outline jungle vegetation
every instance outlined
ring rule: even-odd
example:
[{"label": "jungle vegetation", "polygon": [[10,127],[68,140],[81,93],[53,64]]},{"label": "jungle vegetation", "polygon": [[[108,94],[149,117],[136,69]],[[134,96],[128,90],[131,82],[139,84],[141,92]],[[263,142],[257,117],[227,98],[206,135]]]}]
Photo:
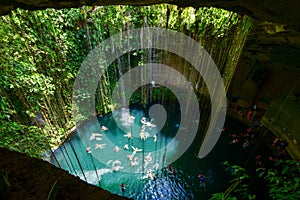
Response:
[{"label": "jungle vegetation", "polygon": [[[210,8],[180,8],[168,5],[156,5],[141,7],[125,6],[87,7],[57,10],[49,9],[36,11],[18,10],[12,12],[8,15],[2,17],[0,21],[0,35],[1,71],[0,78],[1,84],[0,93],[1,97],[0,106],[1,110],[0,121],[1,146],[9,149],[26,153],[31,156],[39,157],[41,153],[60,144],[66,137],[75,125],[74,119],[72,119],[72,89],[77,72],[88,53],[102,41],[119,32],[133,28],[137,28],[145,26],[156,27],[164,27],[183,32],[201,43],[206,50],[211,53],[224,78],[225,85],[228,87],[248,31],[250,30],[252,22],[250,18],[220,9]],[[117,61],[109,67],[101,82],[101,94],[96,103],[96,114],[104,114],[111,111],[109,97],[120,72]],[[122,63],[130,62],[137,65],[142,62],[144,51],[133,52],[129,59],[123,59]]]},{"label": "jungle vegetation", "polygon": [[[30,11],[18,9],[0,18],[0,66],[1,70],[0,77],[0,139],[0,146],[16,151],[22,152],[34,157],[40,157],[42,153],[54,148],[64,141],[75,125],[75,121],[72,117],[72,90],[76,75],[83,61],[89,52],[103,41],[116,33],[133,28],[146,27],[163,27],[185,33],[197,41],[209,52],[221,72],[226,88],[228,88],[248,33],[251,29],[253,21],[251,18],[216,8],[183,8],[164,4],[143,7],[125,6],[87,7],[57,10],[53,9]],[[300,195],[293,188],[299,187],[299,179],[287,174],[287,169],[299,175],[299,165],[296,169],[297,163],[286,163],[281,171],[265,170],[261,169],[260,175],[269,181],[270,195],[273,199],[283,199],[286,194]],[[112,111],[109,97],[120,73],[118,61],[109,67],[100,84],[101,90],[96,102],[96,114],[105,114]],[[122,63],[132,62],[135,66],[145,62],[147,52],[142,50],[137,52],[133,52],[127,58],[123,58]],[[245,179],[250,178],[244,173],[239,173],[233,181],[245,193],[245,186],[239,183]],[[233,193],[229,194],[215,194],[214,198],[222,199],[226,195],[232,199],[236,198]],[[248,195],[248,199],[253,199],[253,195]],[[188,69],[182,73],[188,75]],[[296,187],[288,187],[291,183]],[[139,95],[133,98],[140,99]],[[239,172],[245,172],[238,168]]]}]

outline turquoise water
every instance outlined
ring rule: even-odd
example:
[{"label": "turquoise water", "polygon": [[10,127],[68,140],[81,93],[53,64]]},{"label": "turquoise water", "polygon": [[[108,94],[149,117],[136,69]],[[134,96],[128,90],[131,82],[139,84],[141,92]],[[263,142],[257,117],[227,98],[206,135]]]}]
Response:
[{"label": "turquoise water", "polygon": [[[113,193],[137,199],[208,199],[211,194],[224,191],[228,186],[229,174],[226,174],[221,162],[228,160],[235,164],[243,164],[247,159],[249,154],[252,150],[251,147],[247,149],[243,149],[240,145],[229,145],[230,138],[229,134],[236,132],[242,132],[246,128],[232,119],[227,118],[225,125],[226,129],[213,150],[206,158],[200,159],[196,157],[199,150],[199,142],[201,137],[199,133],[194,142],[184,155],[181,156],[177,161],[170,163],[169,158],[176,154],[176,146],[171,149],[165,149],[166,145],[171,141],[179,126],[180,121],[177,114],[181,111],[175,107],[168,115],[166,126],[160,127],[158,122],[153,121],[150,123],[158,125],[155,127],[146,126],[145,131],[149,133],[149,137],[142,141],[139,134],[140,133],[142,124],[140,120],[145,116],[148,123],[152,120],[140,109],[131,109],[129,117],[121,109],[110,115],[99,117],[97,121],[91,121],[80,127],[71,139],[63,144],[55,151],[55,155],[61,167],[76,176],[92,184],[97,185]],[[206,188],[200,188],[198,176],[200,172],[203,172],[206,178]],[[97,130],[97,134],[104,134],[96,139],[91,139],[91,135]],[[100,131],[96,128],[98,125],[107,127],[108,130]],[[124,183],[126,187],[125,192],[121,191],[120,183]],[[97,144],[105,144],[103,149],[95,149]],[[131,146],[142,150],[134,154]],[[129,132],[133,133],[131,139],[124,136]],[[58,165],[53,156],[51,163]],[[134,158],[130,161],[127,155],[133,155]],[[130,124],[130,116],[136,117]],[[157,134],[157,140],[154,141],[153,134]],[[114,166],[120,167],[118,171],[114,171]],[[119,152],[115,151],[115,146],[119,146]],[[137,158],[134,166],[129,165]],[[126,143],[129,148],[128,150],[123,148]],[[90,147],[91,154],[85,150]],[[147,177],[147,170],[149,173],[151,169],[151,175]],[[173,168],[168,170],[168,164]],[[147,156],[152,158],[147,160]]]}]

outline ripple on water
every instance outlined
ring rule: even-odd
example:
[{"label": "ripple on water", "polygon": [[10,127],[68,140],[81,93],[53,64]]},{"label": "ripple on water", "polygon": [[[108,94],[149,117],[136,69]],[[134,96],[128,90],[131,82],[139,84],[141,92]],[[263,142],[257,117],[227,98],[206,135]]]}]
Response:
[{"label": "ripple on water", "polygon": [[[236,148],[228,144],[228,139],[222,136],[213,151],[205,158],[200,160],[195,156],[196,152],[189,151],[173,164],[172,162],[172,167],[176,170],[176,174],[169,173],[166,165],[166,160],[162,159],[163,155],[152,155],[153,163],[158,161],[160,166],[166,166],[161,170],[153,171],[156,176],[156,180],[142,179],[146,172],[146,168],[143,173],[134,173],[118,171],[114,172],[111,167],[98,161],[94,155],[88,154],[82,140],[75,134],[70,140],[75,149],[72,149],[68,141],[63,148],[59,148],[55,153],[56,157],[62,167],[83,180],[87,179],[89,183],[97,185],[113,193],[140,200],[149,199],[178,199],[182,200],[187,199],[207,199],[211,193],[224,191],[228,186],[226,177],[224,173],[224,167],[219,164],[223,161],[228,159],[236,152]],[[112,143],[123,148],[124,144],[128,142],[128,138],[124,137],[125,132],[118,128],[113,117],[110,115],[104,116],[99,119],[100,124],[109,128],[104,132]],[[164,133],[159,133],[157,143],[149,140],[143,144],[136,135],[133,141],[135,146],[139,148],[144,148],[145,154],[154,150],[158,147],[163,147],[169,139],[168,134]],[[111,149],[98,149],[98,154],[107,160],[105,161],[119,159],[124,167],[130,167],[127,158],[113,158],[118,154]],[[202,190],[199,184],[198,175],[201,171],[206,175],[207,186],[206,190]],[[135,118],[134,122],[140,126],[140,120],[145,114],[140,110],[131,110],[131,113]],[[121,120],[125,128],[133,130],[124,122],[130,117],[121,113],[116,113],[116,119]],[[171,120],[173,124],[169,124],[173,131],[176,131],[176,125],[181,120]],[[87,134],[93,132],[93,126],[86,127]],[[126,187],[125,192],[121,192],[120,184],[125,183]],[[93,146],[95,141],[90,141],[90,136],[87,135],[86,140]],[[242,151],[238,151],[241,158],[245,157]],[[51,163],[55,163],[53,157]],[[130,171],[134,172],[138,167]],[[236,127],[241,127],[238,123]],[[231,128],[235,127],[232,123]],[[140,161],[144,159],[141,156]],[[225,151],[231,152],[226,154]],[[142,152],[138,155],[142,156]],[[95,151],[92,146],[92,151]]]}]

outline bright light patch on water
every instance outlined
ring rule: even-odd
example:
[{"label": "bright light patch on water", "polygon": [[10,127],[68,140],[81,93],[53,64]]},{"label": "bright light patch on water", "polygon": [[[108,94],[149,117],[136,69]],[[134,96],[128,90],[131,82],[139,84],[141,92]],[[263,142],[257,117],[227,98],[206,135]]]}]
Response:
[{"label": "bright light patch on water", "polygon": [[[247,158],[248,152],[239,146],[229,144],[231,137],[222,135],[220,140],[212,152],[206,158],[202,159],[197,158],[197,154],[199,149],[199,144],[195,144],[181,157],[174,163],[168,163],[168,159],[173,155],[176,156],[176,145],[170,149],[166,149],[166,154],[154,154],[155,149],[165,147],[167,143],[173,139],[172,132],[176,132],[179,127],[180,119],[174,118],[158,134],[156,127],[150,128],[146,128],[150,136],[144,141],[141,140],[138,133],[140,131],[141,119],[146,116],[146,121],[151,121],[142,110],[134,109],[130,109],[130,115],[135,117],[134,122],[129,126],[126,121],[122,130],[116,123],[115,119],[120,120],[127,118],[123,113],[122,109],[115,111],[115,116],[109,115],[101,117],[97,122],[109,129],[101,132],[102,135],[101,140],[91,139],[90,136],[95,130],[93,125],[94,121],[90,121],[78,129],[78,133],[73,136],[69,141],[60,146],[55,152],[55,154],[62,168],[68,171],[72,174],[91,184],[97,185],[113,193],[137,199],[207,199],[213,193],[224,191],[228,186],[228,174],[225,173],[224,168],[220,163],[226,160],[242,163]],[[136,152],[138,165],[131,166],[127,155],[132,155],[133,152],[132,148],[127,150],[123,148],[125,144],[144,150]],[[201,171],[205,174],[207,186],[205,190],[200,188],[198,176]],[[236,128],[232,128],[226,124],[227,130],[240,131],[245,130],[241,124],[235,124]],[[95,149],[96,145],[109,142],[112,144],[110,148],[106,146],[102,149]],[[124,168],[114,171],[112,163],[117,160],[121,163],[116,165]],[[129,139],[123,136],[129,131],[133,132],[133,138]],[[150,152],[152,159],[147,165],[144,160]],[[179,116],[180,109],[177,107],[171,116]],[[126,191],[122,192],[120,186],[121,182],[126,185]],[[86,144],[91,148],[92,153],[86,153]],[[176,173],[173,173],[166,168],[170,164]],[[149,169],[156,179],[152,180],[153,177],[146,175]],[[157,140],[155,143],[152,136],[155,132],[157,135]],[[119,146],[119,152],[114,151],[114,146]],[[157,162],[160,167],[156,170],[154,166]],[[55,163],[54,158],[52,158],[52,163]],[[98,157],[102,157],[101,161],[99,161]]]}]

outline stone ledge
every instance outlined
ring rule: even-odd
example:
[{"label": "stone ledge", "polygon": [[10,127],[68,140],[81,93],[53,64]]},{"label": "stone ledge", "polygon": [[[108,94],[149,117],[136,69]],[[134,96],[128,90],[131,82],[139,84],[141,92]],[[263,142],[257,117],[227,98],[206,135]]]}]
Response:
[{"label": "stone ledge", "polygon": [[71,175],[67,172],[52,165],[47,162],[16,152],[11,151],[6,149],[0,148],[0,173],[7,172],[8,181],[10,185],[3,194],[0,194],[0,198],[9,200],[20,199],[29,199],[33,200],[46,199],[55,181],[57,181],[57,187],[58,189],[56,199],[67,200],[76,200],[80,199],[97,200],[106,200],[117,199],[122,200],[129,199],[111,193],[98,187],[89,184],[81,180],[77,177]]},{"label": "stone ledge", "polygon": [[265,117],[263,117],[261,121],[263,125],[273,133],[273,134],[281,139],[286,140],[288,145],[287,145],[286,149],[289,154],[293,159],[298,160],[300,159],[300,146],[297,144],[298,142],[295,138],[291,137],[289,137],[271,120]]}]

